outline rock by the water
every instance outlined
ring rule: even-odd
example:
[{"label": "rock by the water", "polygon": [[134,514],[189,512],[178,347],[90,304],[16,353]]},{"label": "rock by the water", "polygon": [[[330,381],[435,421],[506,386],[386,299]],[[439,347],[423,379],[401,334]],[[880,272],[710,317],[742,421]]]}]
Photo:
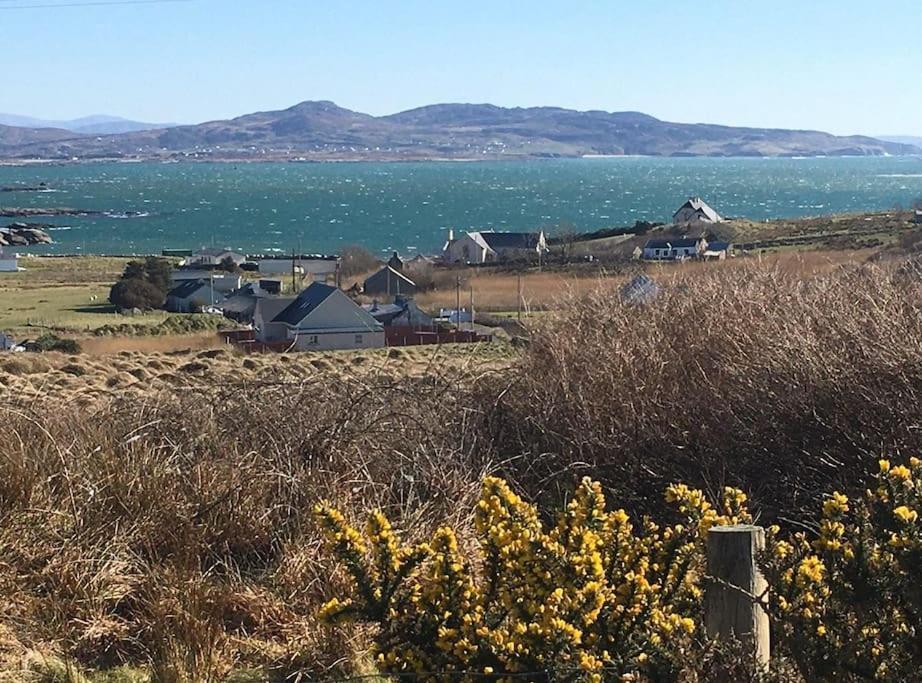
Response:
[{"label": "rock by the water", "polygon": [[27,246],[41,244],[49,244],[53,243],[51,236],[46,232],[47,224],[14,223],[0,229],[0,246]]}]

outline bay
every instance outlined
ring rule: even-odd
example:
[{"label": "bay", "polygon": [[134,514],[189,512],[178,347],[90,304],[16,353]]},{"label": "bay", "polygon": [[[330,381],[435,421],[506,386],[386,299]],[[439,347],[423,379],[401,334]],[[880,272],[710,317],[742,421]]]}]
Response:
[{"label": "bay", "polygon": [[66,165],[0,166],[0,186],[47,184],[52,192],[10,192],[0,195],[3,206],[32,207],[62,206],[106,212],[101,216],[0,219],[0,226],[21,219],[55,224],[54,245],[18,250],[51,253],[159,253],[162,248],[228,247],[248,253],[291,252],[333,253],[350,244],[362,244],[377,253],[438,252],[451,227],[457,231],[478,229],[525,230],[569,224],[581,232],[632,224],[637,220],[666,221],[687,196],[700,195],[725,216],[763,219],[891,209],[922,198],[922,157],[763,159],[621,157],[538,161],[286,164],[109,163]]}]

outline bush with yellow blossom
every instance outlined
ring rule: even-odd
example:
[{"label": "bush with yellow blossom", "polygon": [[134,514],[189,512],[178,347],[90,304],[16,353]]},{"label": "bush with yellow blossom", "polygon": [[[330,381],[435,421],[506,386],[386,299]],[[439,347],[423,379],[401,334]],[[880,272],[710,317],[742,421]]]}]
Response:
[{"label": "bush with yellow blossom", "polygon": [[864,680],[901,681],[920,680],[922,669],[922,526],[918,517],[922,504],[922,461],[914,458],[907,465],[894,465],[881,459],[875,484],[862,496],[851,499],[836,491],[825,501],[816,533],[798,533],[787,541],[771,538],[763,564],[772,592],[771,607],[775,628],[775,650],[793,660],[806,680]]},{"label": "bush with yellow blossom", "polygon": [[679,522],[664,527],[647,518],[634,521],[622,510],[608,511],[600,486],[586,478],[553,525],[543,524],[535,508],[518,497],[502,479],[487,478],[474,514],[478,551],[471,559],[460,551],[454,530],[440,527],[428,543],[404,545],[381,512],[371,513],[362,534],[326,503],[315,510],[331,548],[353,580],[350,597],[329,601],[320,614],[328,622],[354,621],[376,625],[373,656],[381,673],[415,673],[434,680],[448,671],[457,674],[451,680],[479,680],[542,672],[555,681],[601,681],[636,672],[659,680],[673,678],[700,633],[701,583],[704,572],[704,536],[712,525],[749,521],[744,493],[728,488],[718,508],[713,507],[701,492],[679,484],[669,487],[665,496]]}]

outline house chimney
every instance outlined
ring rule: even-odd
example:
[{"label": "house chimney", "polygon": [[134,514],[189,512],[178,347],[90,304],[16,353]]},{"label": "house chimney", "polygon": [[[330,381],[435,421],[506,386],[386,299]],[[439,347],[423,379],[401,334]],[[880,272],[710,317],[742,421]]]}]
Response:
[{"label": "house chimney", "polygon": [[455,238],[454,237],[454,232],[453,228],[449,228],[448,238],[448,242],[453,242]]}]

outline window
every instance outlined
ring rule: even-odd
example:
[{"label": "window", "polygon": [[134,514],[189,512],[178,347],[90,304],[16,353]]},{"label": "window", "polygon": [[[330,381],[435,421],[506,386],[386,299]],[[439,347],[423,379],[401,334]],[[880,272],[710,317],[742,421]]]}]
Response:
[{"label": "window", "polygon": [[355,344],[362,344],[363,342],[363,335],[359,334],[355,334]]},{"label": "window", "polygon": [[316,335],[308,335],[307,338],[307,344],[310,345],[317,345],[318,343],[318,336]]}]

